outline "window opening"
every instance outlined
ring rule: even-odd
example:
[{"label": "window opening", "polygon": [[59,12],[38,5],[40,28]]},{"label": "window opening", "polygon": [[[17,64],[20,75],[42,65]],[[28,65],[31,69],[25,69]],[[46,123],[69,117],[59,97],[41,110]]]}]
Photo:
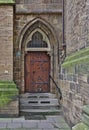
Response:
[{"label": "window opening", "polygon": [[43,40],[43,37],[41,33],[37,31],[37,32],[34,33],[32,37],[32,40],[28,42],[27,47],[28,48],[47,48],[48,47],[47,43]]}]

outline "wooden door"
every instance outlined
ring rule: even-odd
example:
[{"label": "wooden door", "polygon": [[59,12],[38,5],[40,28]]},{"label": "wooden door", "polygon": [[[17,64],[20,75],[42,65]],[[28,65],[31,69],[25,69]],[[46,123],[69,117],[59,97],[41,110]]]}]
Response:
[{"label": "wooden door", "polygon": [[25,58],[26,58],[25,63],[25,82],[26,92],[49,92],[50,90],[49,76],[50,70],[50,59],[46,52],[31,52],[27,54]]}]

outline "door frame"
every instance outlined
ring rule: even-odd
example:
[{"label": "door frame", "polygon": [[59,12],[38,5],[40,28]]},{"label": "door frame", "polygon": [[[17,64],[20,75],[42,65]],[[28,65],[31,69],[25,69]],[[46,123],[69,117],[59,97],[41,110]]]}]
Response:
[{"label": "door frame", "polygon": [[[24,67],[25,63],[24,65],[25,56],[28,51],[46,51],[47,53],[50,57],[50,74],[54,79],[55,81],[59,82],[59,78],[58,80],[59,74],[59,64],[58,66],[59,54],[58,56],[59,52],[58,53],[59,49],[59,44],[60,42],[56,34],[56,30],[46,21],[40,18],[35,18],[37,19],[34,19],[26,24],[22,30],[18,38],[17,43],[19,45],[18,52],[19,55],[18,60],[19,71],[18,74],[18,82],[17,80],[18,84],[20,93],[24,93],[25,91],[25,81],[24,76],[25,78],[25,73],[23,72],[25,72],[24,68],[25,66]],[[31,37],[31,33],[36,30],[38,30],[43,34],[41,35],[45,35],[44,38],[44,40],[46,35],[46,40],[48,44],[48,48],[40,48],[42,49],[36,48],[30,49],[26,48],[27,45],[26,44],[28,43],[28,39],[32,38]],[[53,92],[55,91],[53,85],[51,81],[50,82],[50,92],[54,93]]]},{"label": "door frame", "polygon": [[[24,82],[25,80],[24,87],[24,92],[26,92],[26,57],[29,53],[30,54],[31,51],[30,51],[26,53],[24,57],[25,58],[24,61],[25,61],[24,64]],[[50,75],[50,71],[51,70],[50,66],[51,68],[50,63],[50,57],[47,53],[47,51],[35,51],[33,52],[32,50],[33,53],[38,52],[42,52],[43,53],[44,52],[48,55],[49,59],[49,75]],[[49,91],[46,92],[49,92],[50,92],[50,77],[49,78]],[[41,93],[45,93],[45,92],[41,92]],[[36,93],[35,91],[34,93]],[[37,93],[38,93],[38,92],[37,91]]]}]

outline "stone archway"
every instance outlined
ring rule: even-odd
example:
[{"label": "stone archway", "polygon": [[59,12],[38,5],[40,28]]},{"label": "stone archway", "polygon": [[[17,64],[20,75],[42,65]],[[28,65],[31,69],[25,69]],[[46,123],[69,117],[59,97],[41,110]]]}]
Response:
[{"label": "stone archway", "polygon": [[[24,64],[25,66],[25,62],[24,58],[27,53],[27,52],[34,51],[38,51],[47,52],[47,53],[50,57],[50,75],[51,75],[56,79],[58,71],[58,42],[57,37],[55,31],[50,24],[40,18],[37,18],[35,19],[30,22],[25,26],[20,34],[18,41],[19,46],[19,50],[21,54],[20,57],[20,62],[21,74],[20,72],[21,86],[20,84],[21,88],[20,88],[22,93],[23,92],[25,91],[25,73],[24,68],[25,68]],[[40,50],[37,48],[29,48],[29,51],[27,47],[26,47],[29,40],[31,40],[32,36],[36,31],[38,31],[42,34],[43,38],[44,39],[46,40],[48,47],[46,48],[40,48]],[[50,90],[52,93],[53,89],[51,84]]]},{"label": "stone archway", "polygon": [[25,52],[28,52],[25,55],[24,63],[25,67],[24,65],[25,71],[24,71],[25,87],[25,92],[35,92],[33,93],[38,92],[42,93],[45,92],[50,92],[50,75],[49,77],[50,73],[50,56],[46,53],[49,51],[51,51],[50,43],[49,40],[45,34],[45,33],[41,31],[41,30],[37,28],[36,30],[35,28],[35,30],[31,32],[30,36],[28,36],[25,46]]}]

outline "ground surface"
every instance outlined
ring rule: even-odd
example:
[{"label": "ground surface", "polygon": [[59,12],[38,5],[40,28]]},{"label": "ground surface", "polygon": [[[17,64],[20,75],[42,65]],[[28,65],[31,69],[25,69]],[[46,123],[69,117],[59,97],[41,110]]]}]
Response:
[{"label": "ground surface", "polygon": [[54,115],[56,116],[44,116],[46,117],[42,119],[42,118],[37,119],[33,120],[35,119],[30,119],[30,120],[28,119],[23,118],[25,117],[15,118],[0,118],[0,130],[14,130],[12,129],[17,130],[70,130],[69,126],[68,126],[63,117],[59,115]]}]

